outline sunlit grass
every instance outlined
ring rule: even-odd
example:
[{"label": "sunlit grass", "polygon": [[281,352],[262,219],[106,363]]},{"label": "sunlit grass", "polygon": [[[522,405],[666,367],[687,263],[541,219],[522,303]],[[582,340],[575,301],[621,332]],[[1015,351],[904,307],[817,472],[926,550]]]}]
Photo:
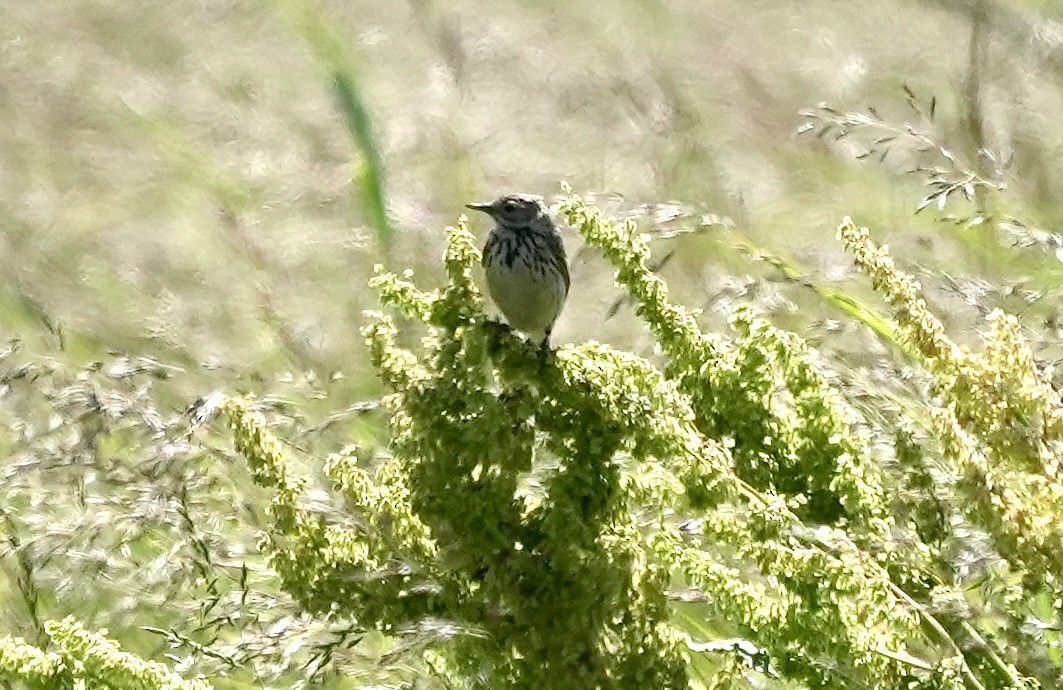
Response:
[{"label": "sunlit grass", "polygon": [[[960,344],[977,343],[984,316],[998,306],[1018,315],[1040,360],[1060,360],[1058,224],[1063,216],[1063,134],[1058,127],[1063,91],[1050,51],[1026,50],[1020,40],[1052,17],[1050,2],[1001,2],[1032,30],[993,29],[984,66],[968,66],[970,22],[962,13],[917,2],[772,4],[743,2],[593,3],[356,2],[343,4],[282,0],[141,5],[72,1],[12,4],[0,26],[0,352],[0,505],[15,521],[0,528],[0,633],[35,629],[26,578],[38,584],[40,613],[108,628],[136,651],[162,655],[168,646],[138,628],[172,626],[237,648],[238,629],[223,614],[238,612],[246,592],[266,590],[273,617],[256,622],[264,656],[327,651],[371,682],[391,680],[411,671],[380,647],[366,656],[328,626],[301,619],[254,553],[261,508],[226,440],[191,423],[190,405],[214,391],[256,392],[309,458],[358,442],[370,457],[385,439],[377,404],[383,387],[372,374],[360,329],[376,298],[365,286],[377,262],[438,278],[444,232],[466,202],[512,189],[554,195],[562,178],[580,192],[599,191],[609,213],[637,215],[659,258],[675,252],[660,269],[676,302],[700,309],[705,330],[726,332],[728,308],[745,303],[821,348],[827,369],[862,410],[872,394],[892,402],[873,411],[886,422],[923,404],[927,374],[895,334],[890,311],[856,275],[834,236],[842,216],[873,227],[901,266],[916,275],[949,333]],[[892,126],[919,125],[973,166],[964,83],[977,78],[988,146],[1005,159],[1002,189],[980,205],[958,197],[915,213],[928,190],[922,177],[907,173],[916,157],[861,157],[869,141],[798,135],[803,111],[824,101],[844,112],[878,111]],[[611,270],[593,251],[583,250],[556,339],[563,344],[599,339],[655,356],[647,334],[611,283]],[[248,673],[282,686],[299,673],[282,665]],[[15,532],[39,561],[30,574],[12,555]],[[909,85],[924,108],[935,99],[934,119],[911,113],[901,84]],[[675,202],[680,217],[661,223],[652,209]],[[209,564],[225,574],[213,593],[202,576]],[[702,213],[727,218],[728,226],[702,227]],[[220,563],[203,564],[198,538]],[[983,210],[997,222],[966,223]],[[224,662],[195,657],[212,670]],[[569,233],[570,256],[581,244]]]}]

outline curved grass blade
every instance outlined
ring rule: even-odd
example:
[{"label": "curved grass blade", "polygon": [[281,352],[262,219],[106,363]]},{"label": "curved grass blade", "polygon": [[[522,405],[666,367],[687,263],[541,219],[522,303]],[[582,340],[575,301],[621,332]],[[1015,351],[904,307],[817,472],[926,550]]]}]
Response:
[{"label": "curved grass blade", "polygon": [[303,38],[328,79],[339,109],[362,159],[352,170],[352,181],[359,192],[366,219],[376,232],[379,248],[385,259],[389,256],[394,233],[387,216],[383,164],[364,98],[359,91],[354,62],[348,48],[350,41],[342,38],[314,3],[308,0],[267,0],[292,26]]}]

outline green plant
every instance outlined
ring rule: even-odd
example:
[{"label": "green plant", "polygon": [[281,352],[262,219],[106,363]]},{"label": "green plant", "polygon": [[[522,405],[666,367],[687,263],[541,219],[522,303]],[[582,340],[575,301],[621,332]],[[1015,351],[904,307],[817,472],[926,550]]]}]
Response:
[{"label": "green plant", "polygon": [[[947,562],[891,515],[872,447],[872,431],[830,383],[806,344],[739,307],[731,340],[701,333],[692,314],[668,302],[664,283],[646,269],[649,247],[632,222],[618,223],[571,195],[560,204],[560,213],[609,258],[668,359],[664,371],[637,357],[594,342],[563,349],[544,365],[526,343],[487,322],[471,271],[480,256],[463,224],[448,233],[447,287],[426,293],[405,276],[381,272],[374,281],[384,304],[427,328],[418,352],[398,346],[396,321],[376,312],[366,330],[375,366],[392,392],[386,399],[392,435],[389,453],[372,472],[352,448],[328,460],[327,473],[348,499],[354,524],[331,524],[302,508],[302,483],[290,476],[282,447],[265,430],[264,419],[242,400],[226,402],[239,447],[262,484],[277,491],[266,545],[287,589],[316,614],[346,616],[385,631],[408,629],[426,620],[444,621],[430,657],[437,673],[462,687],[686,687],[694,652],[725,659],[735,651],[708,651],[691,636],[714,629],[734,630],[756,650],[756,668],[819,687],[1024,687],[1029,683],[1007,653],[977,633],[977,615],[936,617],[936,601],[964,595],[940,577]],[[1046,447],[1057,435],[1054,395],[1030,363],[1012,321],[1000,316],[985,355],[968,354],[959,370],[948,353],[957,353],[913,291],[918,288],[848,220],[839,232],[888,299],[901,308],[900,333],[939,379],[931,418],[941,443],[939,459],[965,469],[961,490],[976,493],[979,444],[1009,455],[1017,470],[1045,478]],[[988,496],[968,502],[967,519],[993,536],[1000,557],[1025,574],[1033,596],[1053,593],[1054,485],[1048,481],[1029,523],[1008,518],[1015,506]],[[695,605],[667,603],[685,589]]]},{"label": "green plant", "polygon": [[0,637],[0,679],[22,681],[28,687],[41,690],[57,688],[139,688],[145,690],[208,690],[211,686],[203,680],[186,681],[161,664],[142,660],[134,655],[124,652],[103,633],[90,633],[74,620],[69,618],[62,621],[50,621],[45,624],[45,631],[55,651],[39,649],[20,638]]}]

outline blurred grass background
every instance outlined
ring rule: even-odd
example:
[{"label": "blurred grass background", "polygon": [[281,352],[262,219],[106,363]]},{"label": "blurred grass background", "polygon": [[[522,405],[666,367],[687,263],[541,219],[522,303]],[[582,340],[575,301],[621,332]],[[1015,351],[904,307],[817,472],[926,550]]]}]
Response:
[{"label": "blurred grass background", "polygon": [[[362,310],[376,303],[366,284],[375,263],[414,268],[426,283],[439,278],[443,230],[468,203],[512,190],[554,195],[562,179],[615,214],[635,214],[658,239],[663,273],[676,300],[703,309],[708,328],[724,329],[722,306],[748,301],[821,347],[855,396],[894,386],[907,363],[898,351],[839,308],[860,299],[880,317],[889,313],[854,274],[833,233],[844,214],[871,228],[918,277],[956,340],[973,343],[983,315],[996,306],[1021,314],[1047,361],[1059,358],[1057,229],[1063,220],[1063,4],[1042,0],[848,1],[723,0],[518,2],[213,0],[136,3],[113,0],[6,3],[0,17],[0,339],[17,344],[0,391],[0,446],[9,483],[31,485],[26,468],[42,457],[36,441],[69,419],[54,406],[79,385],[97,391],[107,377],[137,404],[150,388],[151,410],[168,430],[192,400],[213,390],[258,392],[297,420],[303,450],[321,453],[346,442],[378,439],[379,425],[358,404],[378,394],[359,333]],[[842,111],[875,112],[898,129],[911,122],[979,171],[991,150],[1003,173],[982,172],[1007,187],[986,201],[996,220],[971,227],[943,218],[985,210],[962,200],[914,213],[927,191],[915,151],[861,158],[870,141],[797,133],[821,101]],[[611,285],[611,270],[569,233],[574,291],[555,333],[556,344],[597,339],[650,355],[653,343]],[[53,572],[56,589],[38,603],[57,617],[76,609],[92,625],[165,626],[135,594],[135,568],[127,581],[108,575],[111,601],[128,598],[124,623],[82,599],[84,582]],[[202,515],[234,506],[248,522],[216,529],[252,550],[253,503],[235,461],[202,483]],[[122,434],[108,428],[107,443],[157,459],[175,451],[161,441],[123,447]],[[7,555],[0,588],[25,601],[24,571]],[[35,614],[4,605],[0,626],[18,632]],[[13,386],[32,364],[42,400]],[[166,540],[152,537],[138,546],[155,559]],[[61,496],[85,495],[84,475]],[[907,103],[906,84],[924,110],[921,117]],[[9,537],[33,528],[8,522]],[[51,448],[61,465],[70,445]],[[82,428],[69,443],[92,437]]]},{"label": "blurred grass background", "polygon": [[[833,240],[833,228],[846,213],[888,235],[907,260],[959,274],[1017,279],[1038,265],[1027,253],[1018,260],[982,250],[979,232],[960,233],[912,213],[922,193],[918,181],[797,132],[802,110],[824,100],[841,109],[874,108],[900,125],[907,116],[901,84],[937,101],[937,127],[961,149],[965,147],[968,81],[977,78],[986,146],[1017,156],[1009,174],[1011,197],[1026,221],[1051,227],[1061,219],[1058,188],[1063,146],[1060,47],[987,29],[981,64],[970,74],[971,18],[963,3],[771,2],[442,3],[179,2],[150,6],[72,1],[12,5],[4,9],[0,103],[1,325],[9,336],[39,341],[46,326],[63,328],[67,353],[84,358],[108,348],[156,354],[195,370],[205,363],[231,377],[310,367],[346,372],[352,388],[370,388],[360,350],[359,311],[371,303],[363,286],[373,264],[388,256],[364,189],[365,148],[351,136],[334,88],[336,74],[352,81],[367,111],[383,171],[388,216],[395,229],[393,264],[434,271],[445,225],[470,201],[513,189],[552,194],[564,178],[578,191],[598,191],[616,213],[670,200],[733,219],[756,243],[826,273],[849,265]],[[665,274],[687,301],[703,301],[738,275],[760,272],[725,239],[680,238],[680,257]],[[630,347],[630,323],[602,324],[611,294],[596,260],[577,254],[577,290],[558,331],[559,342],[601,337]],[[1012,3],[992,8],[1044,28],[1063,11],[1050,3]]]}]

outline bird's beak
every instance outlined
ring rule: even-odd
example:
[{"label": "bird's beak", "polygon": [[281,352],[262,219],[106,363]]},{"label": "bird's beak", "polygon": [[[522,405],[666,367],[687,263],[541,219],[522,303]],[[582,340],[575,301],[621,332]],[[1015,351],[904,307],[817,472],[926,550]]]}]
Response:
[{"label": "bird's beak", "polygon": [[490,214],[492,209],[492,204],[488,202],[475,202],[475,203],[466,204],[466,208],[479,211]]}]

